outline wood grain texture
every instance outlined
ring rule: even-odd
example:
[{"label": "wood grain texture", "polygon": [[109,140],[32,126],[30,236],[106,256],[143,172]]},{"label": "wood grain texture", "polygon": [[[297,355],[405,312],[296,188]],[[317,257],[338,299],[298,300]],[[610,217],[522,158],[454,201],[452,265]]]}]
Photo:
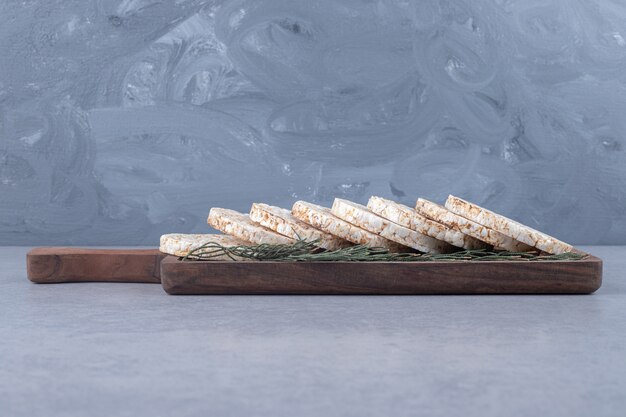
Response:
[{"label": "wood grain texture", "polygon": [[93,249],[50,247],[32,249],[27,255],[27,274],[30,281],[37,283],[95,282],[159,283],[160,283],[160,262],[166,256],[156,249]]},{"label": "wood grain texture", "polygon": [[317,294],[371,295],[486,294],[590,294],[600,288],[602,277],[602,260],[593,256],[577,261],[522,261],[388,262],[363,263],[355,262],[317,262],[295,263],[275,262],[181,261],[175,257],[168,256],[161,262],[161,279],[164,290],[172,295],[213,294]]}]

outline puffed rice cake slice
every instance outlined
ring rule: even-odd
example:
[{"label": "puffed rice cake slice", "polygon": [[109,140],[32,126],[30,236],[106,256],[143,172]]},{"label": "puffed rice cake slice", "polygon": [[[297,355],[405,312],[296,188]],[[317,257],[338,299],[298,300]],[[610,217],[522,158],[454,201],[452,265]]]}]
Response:
[{"label": "puffed rice cake slice", "polygon": [[426,253],[448,253],[454,250],[450,244],[423,234],[388,220],[376,214],[363,205],[346,200],[336,198],[331,209],[332,214],[350,223],[388,239],[401,244]]},{"label": "puffed rice cake slice", "polygon": [[233,236],[239,239],[256,244],[290,244],[295,243],[295,240],[277,233],[251,220],[248,215],[230,209],[218,208],[211,208],[207,221],[210,226],[228,235]]},{"label": "puffed rice cake slice", "polygon": [[[219,234],[185,234],[173,233],[162,235],[160,239],[160,252],[176,256],[183,257],[189,254],[189,252],[206,244],[212,242],[226,247],[250,245],[249,243],[231,236]],[[210,259],[212,260],[233,260],[227,255],[221,254]]]},{"label": "puffed rice cake slice", "polygon": [[439,204],[420,198],[416,202],[415,210],[422,215],[479,240],[483,241],[491,245],[495,248],[515,252],[524,252],[534,250],[531,246],[525,244],[505,235],[452,212]]},{"label": "puffed rice cake slice", "polygon": [[316,228],[294,217],[289,210],[282,208],[261,203],[253,203],[249,214],[250,219],[282,235],[295,239],[299,239],[309,241],[318,241],[317,245],[322,248],[330,250],[334,250],[353,245],[352,243],[346,240],[330,234]]},{"label": "puffed rice cake slice", "polygon": [[559,254],[574,251],[573,246],[518,222],[455,196],[450,195],[446,202],[446,208],[455,213],[468,219],[497,231],[513,239],[517,240],[551,254]]},{"label": "puffed rice cake slice", "polygon": [[375,196],[371,196],[366,207],[376,214],[386,219],[405,227],[431,237],[448,243],[457,247],[469,250],[482,249],[486,249],[492,246],[443,224],[430,219],[418,213],[413,209],[407,206],[394,201]]},{"label": "puffed rice cake slice", "polygon": [[292,214],[300,220],[316,228],[328,233],[356,244],[365,245],[372,247],[379,247],[387,249],[391,252],[411,252],[410,248],[394,242],[349,223],[339,218],[332,214],[330,209],[314,204],[303,201],[296,201],[292,208]]}]

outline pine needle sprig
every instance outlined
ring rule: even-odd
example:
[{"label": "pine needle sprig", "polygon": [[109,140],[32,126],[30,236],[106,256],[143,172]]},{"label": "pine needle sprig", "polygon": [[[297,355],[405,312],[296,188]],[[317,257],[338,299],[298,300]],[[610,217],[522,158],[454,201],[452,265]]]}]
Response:
[{"label": "pine needle sprig", "polygon": [[196,260],[210,260],[227,258],[235,261],[244,260],[292,262],[316,261],[321,262],[413,262],[436,261],[544,261],[577,260],[583,259],[587,256],[581,253],[569,252],[557,255],[542,255],[537,252],[517,252],[478,250],[460,250],[456,252],[444,254],[402,253],[393,253],[385,248],[356,245],[334,250],[321,249],[318,245],[319,241],[298,240],[292,244],[262,244],[246,246],[224,246],[215,242],[209,242],[192,250],[180,259],[187,261]]},{"label": "pine needle sprig", "polygon": [[184,260],[195,259],[206,260],[218,257],[226,256],[232,260],[279,260],[294,256],[313,253],[318,250],[317,241],[312,241],[298,240],[292,244],[267,244],[249,245],[227,246],[222,245],[216,242],[209,242],[190,251],[187,255],[182,258]]}]

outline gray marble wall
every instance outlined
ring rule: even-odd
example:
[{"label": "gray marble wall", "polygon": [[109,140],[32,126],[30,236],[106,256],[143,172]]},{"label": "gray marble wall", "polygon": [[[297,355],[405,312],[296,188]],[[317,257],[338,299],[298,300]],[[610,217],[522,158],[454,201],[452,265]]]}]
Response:
[{"label": "gray marble wall", "polygon": [[575,243],[626,243],[626,3],[620,0],[482,0],[418,1],[258,0],[244,1],[68,0],[12,1],[0,1],[0,244],[155,244],[161,232],[208,232],[205,219],[211,205],[247,210],[251,202],[260,201],[288,207],[298,198],[328,205],[336,195],[364,203],[371,194],[390,197],[411,205],[418,195],[441,201],[449,193],[463,196]]}]

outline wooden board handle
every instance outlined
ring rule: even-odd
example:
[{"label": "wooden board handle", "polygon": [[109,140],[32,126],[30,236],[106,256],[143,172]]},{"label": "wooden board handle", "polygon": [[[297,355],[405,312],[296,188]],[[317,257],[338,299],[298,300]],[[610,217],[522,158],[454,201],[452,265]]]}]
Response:
[{"label": "wooden board handle", "polygon": [[33,249],[27,253],[27,274],[30,281],[37,283],[95,282],[156,283],[160,283],[160,262],[166,255],[155,249],[92,249],[61,247],[43,247]]}]

